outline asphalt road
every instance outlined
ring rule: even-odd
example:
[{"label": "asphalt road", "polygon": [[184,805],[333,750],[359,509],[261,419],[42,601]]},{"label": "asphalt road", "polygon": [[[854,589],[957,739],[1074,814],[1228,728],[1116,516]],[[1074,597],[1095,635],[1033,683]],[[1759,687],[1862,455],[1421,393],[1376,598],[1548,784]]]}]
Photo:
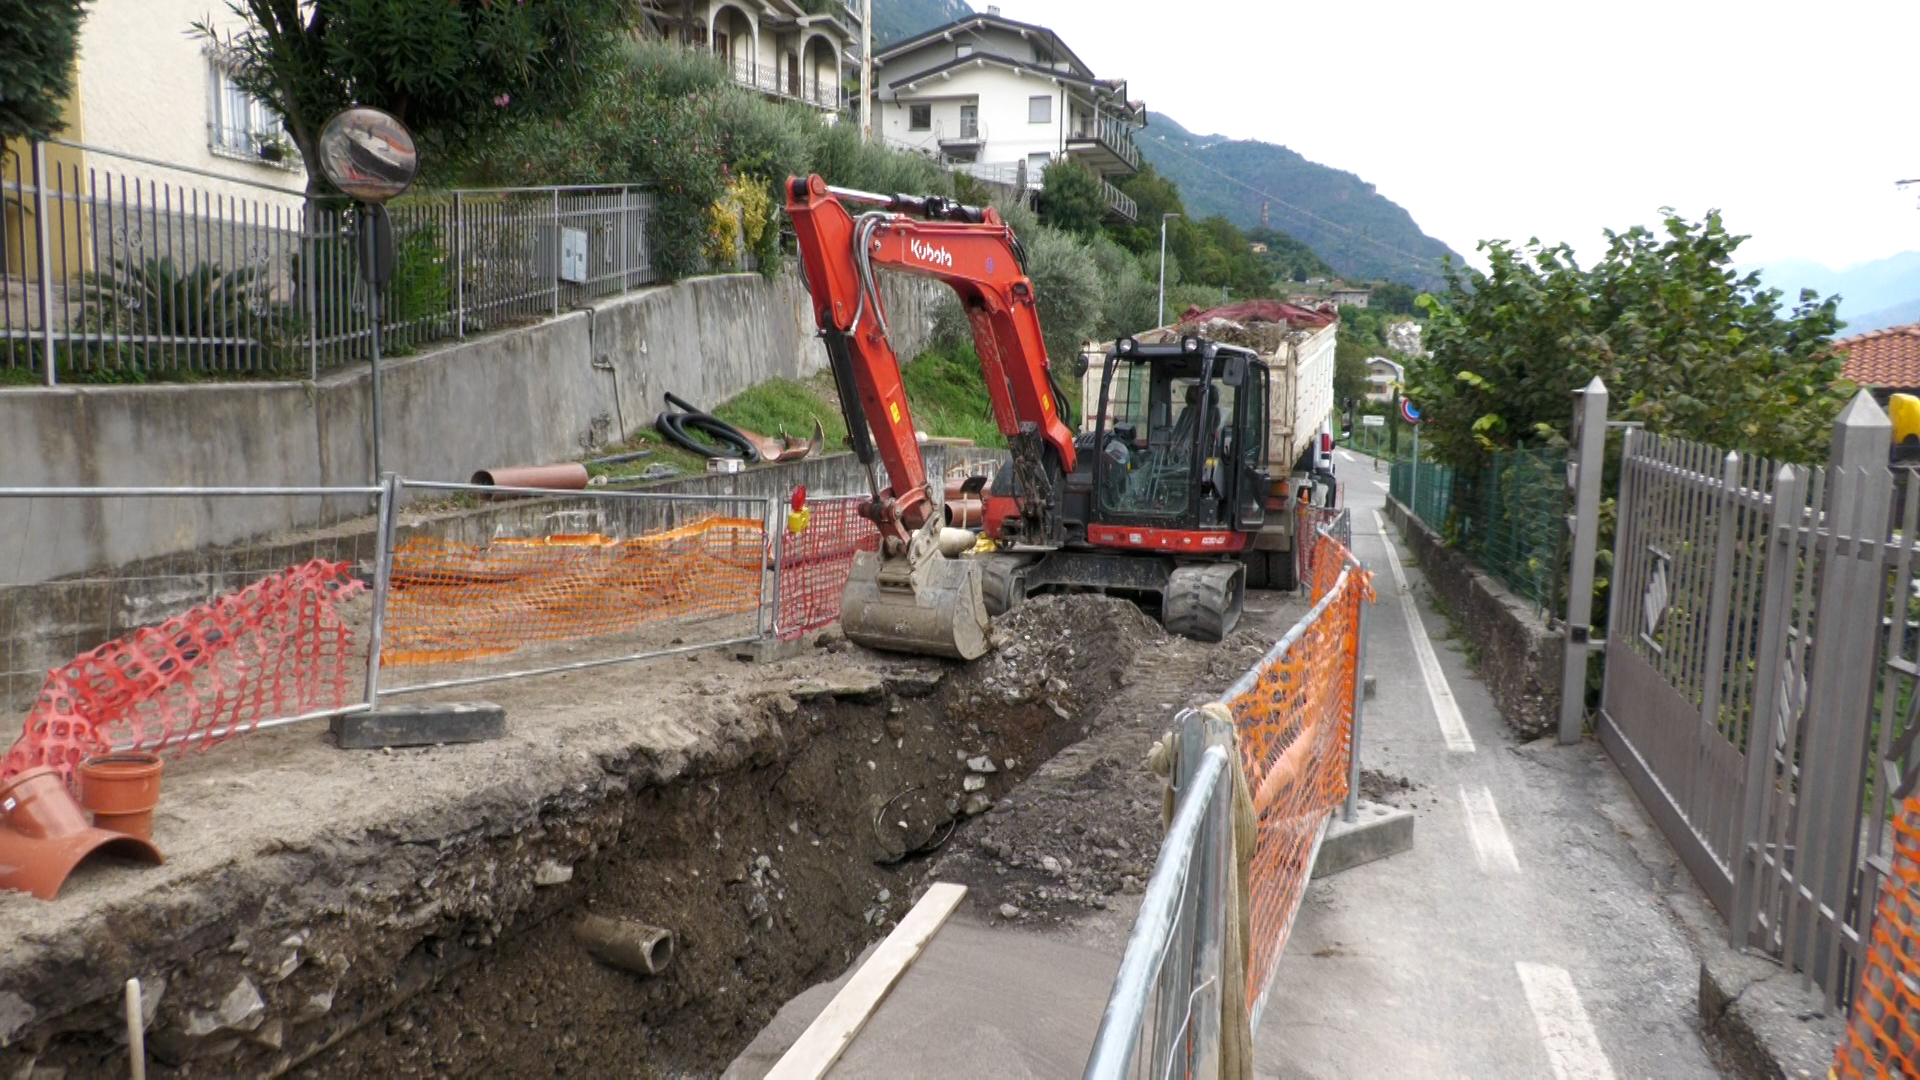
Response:
[{"label": "asphalt road", "polygon": [[[1377,511],[1384,504],[1386,473],[1342,452],[1337,462],[1352,512],[1356,553],[1374,572],[1379,599],[1368,615],[1368,669],[1378,681],[1363,721],[1362,765],[1412,781],[1398,801],[1417,813],[1414,850],[1312,884],[1284,955],[1257,1040],[1256,1070],[1261,1077],[1553,1077],[1563,1079],[1718,1076],[1695,1028],[1698,959],[1660,894],[1693,887],[1613,766],[1590,738],[1580,745],[1517,744],[1431,604],[1420,572]],[[1387,552],[1390,535],[1407,587],[1399,586]],[[1427,635],[1431,660],[1420,657],[1414,633]],[[1414,600],[1412,627],[1403,595]]]}]

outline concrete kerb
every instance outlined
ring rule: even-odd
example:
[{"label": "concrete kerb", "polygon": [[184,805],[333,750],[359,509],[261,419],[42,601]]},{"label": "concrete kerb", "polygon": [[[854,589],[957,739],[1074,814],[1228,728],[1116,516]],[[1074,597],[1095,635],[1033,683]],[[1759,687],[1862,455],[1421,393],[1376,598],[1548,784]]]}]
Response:
[{"label": "concrete kerb", "polygon": [[1486,683],[1500,713],[1521,739],[1529,740],[1555,732],[1558,720],[1560,672],[1565,642],[1530,605],[1471,564],[1464,555],[1447,545],[1428,525],[1410,513],[1404,505],[1389,497],[1385,507],[1414,555],[1430,588],[1481,649],[1476,671]]},{"label": "concrete kerb", "polygon": [[1313,867],[1311,879],[1318,880],[1351,868],[1411,850],[1414,842],[1414,814],[1409,810],[1361,800],[1356,809],[1354,820],[1349,823],[1338,809],[1331,815]]}]

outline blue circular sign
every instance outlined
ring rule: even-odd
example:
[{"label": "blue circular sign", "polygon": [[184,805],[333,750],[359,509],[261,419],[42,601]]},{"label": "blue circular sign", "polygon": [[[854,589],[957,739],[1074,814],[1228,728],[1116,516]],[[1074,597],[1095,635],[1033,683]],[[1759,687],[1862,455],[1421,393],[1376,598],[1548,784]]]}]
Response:
[{"label": "blue circular sign", "polygon": [[1404,420],[1411,424],[1418,424],[1422,415],[1410,399],[1403,398],[1400,402],[1400,412]]}]

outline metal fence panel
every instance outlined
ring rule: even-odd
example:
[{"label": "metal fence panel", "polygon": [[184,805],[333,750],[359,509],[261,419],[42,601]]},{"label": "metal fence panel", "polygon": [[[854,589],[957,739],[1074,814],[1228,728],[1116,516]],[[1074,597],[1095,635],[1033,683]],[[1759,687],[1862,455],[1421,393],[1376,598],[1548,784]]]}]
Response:
[{"label": "metal fence panel", "polygon": [[[774,574],[767,499],[616,492],[556,493],[405,481],[385,577],[375,584],[375,602],[383,617],[378,696],[433,691],[755,641],[764,634]],[[440,512],[482,499],[517,499],[504,510]],[[421,499],[440,500],[435,513],[422,514]]]},{"label": "metal fence panel", "polygon": [[[49,580],[0,580],[0,714],[9,719],[0,730],[13,746],[0,770],[10,773],[43,762],[70,769],[83,757],[108,748],[202,748],[243,732],[364,709],[371,582],[378,562],[377,519],[381,488],[247,489],[0,489],[0,563],[18,565],[18,551],[42,543],[74,542],[72,537],[49,529],[60,520],[50,505],[82,502],[92,518],[138,514],[147,527],[179,540],[175,552]],[[298,518],[285,504],[337,503],[316,516],[343,523],[324,529],[262,534],[243,541],[210,546],[197,543],[209,513],[260,520]]]}]

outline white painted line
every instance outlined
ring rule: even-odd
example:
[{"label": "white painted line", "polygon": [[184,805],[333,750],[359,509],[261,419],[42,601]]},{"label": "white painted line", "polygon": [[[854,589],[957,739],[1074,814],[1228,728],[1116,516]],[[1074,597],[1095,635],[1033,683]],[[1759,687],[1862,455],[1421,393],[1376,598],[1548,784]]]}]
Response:
[{"label": "white painted line", "polygon": [[1448,749],[1457,752],[1474,752],[1476,748],[1447,680],[1439,665],[1428,634],[1420,617],[1416,600],[1409,588],[1393,538],[1380,511],[1374,510],[1373,514],[1380,532],[1420,670]]},{"label": "white painted line", "polygon": [[1389,484],[1375,480],[1373,481],[1368,481],[1376,487],[1383,491],[1389,490]]},{"label": "white painted line", "polygon": [[1518,962],[1516,966],[1530,1008],[1534,1015],[1556,1080],[1613,1080],[1614,1073],[1604,1053],[1568,972],[1558,967]]},{"label": "white painted line", "polygon": [[1501,820],[1496,803],[1489,787],[1482,785],[1472,791],[1462,785],[1460,792],[1470,836],[1480,868],[1489,872],[1503,871],[1518,873],[1520,869],[1515,850]]}]

